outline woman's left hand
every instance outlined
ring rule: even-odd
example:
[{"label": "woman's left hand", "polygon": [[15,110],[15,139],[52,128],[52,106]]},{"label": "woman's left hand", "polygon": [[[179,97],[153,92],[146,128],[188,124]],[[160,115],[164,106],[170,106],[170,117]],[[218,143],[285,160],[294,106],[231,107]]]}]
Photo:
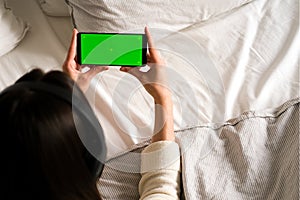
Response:
[{"label": "woman's left hand", "polygon": [[72,38],[67,57],[66,58],[63,65],[63,71],[69,75],[77,84],[81,89],[84,92],[88,89],[91,79],[97,74],[101,72],[109,69],[109,67],[107,66],[95,66],[91,68],[86,72],[81,72],[82,67],[84,66],[79,65],[76,60],[76,55],[77,35],[78,31],[74,28]]}]

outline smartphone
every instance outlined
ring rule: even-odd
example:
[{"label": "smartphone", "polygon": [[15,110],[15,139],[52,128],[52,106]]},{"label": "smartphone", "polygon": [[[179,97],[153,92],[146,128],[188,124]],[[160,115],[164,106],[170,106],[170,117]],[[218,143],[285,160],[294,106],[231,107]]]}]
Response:
[{"label": "smartphone", "polygon": [[147,40],[145,34],[127,33],[107,33],[85,32],[79,32],[77,35],[77,62],[81,65],[88,65],[121,66],[126,66],[139,67],[145,65],[147,62]]}]

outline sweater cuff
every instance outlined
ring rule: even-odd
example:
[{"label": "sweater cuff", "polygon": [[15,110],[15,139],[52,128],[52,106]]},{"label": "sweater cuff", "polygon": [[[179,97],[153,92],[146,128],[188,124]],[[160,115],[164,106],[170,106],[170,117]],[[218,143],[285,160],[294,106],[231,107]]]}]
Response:
[{"label": "sweater cuff", "polygon": [[172,141],[159,141],[151,144],[142,151],[141,158],[141,173],[142,173],[163,169],[179,171],[180,171],[180,152],[178,144]]}]

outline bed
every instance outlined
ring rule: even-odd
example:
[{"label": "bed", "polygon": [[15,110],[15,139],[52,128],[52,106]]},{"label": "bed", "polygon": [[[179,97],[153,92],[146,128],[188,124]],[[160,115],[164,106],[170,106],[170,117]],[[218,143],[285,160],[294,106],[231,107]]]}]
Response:
[{"label": "bed", "polygon": [[[17,28],[8,27],[6,31],[14,31],[17,35],[8,50],[1,42],[0,72],[0,90],[13,83],[18,77],[36,67],[46,70],[61,70],[61,66],[66,54],[73,26],[82,31],[125,32],[142,32],[144,25],[148,26],[155,40],[156,45],[167,62],[171,89],[173,93],[175,127],[177,140],[182,150],[182,172],[183,184],[182,199],[299,199],[299,68],[299,2],[295,0],[245,0],[225,1],[190,0],[184,3],[180,1],[132,1],[108,1],[44,0],[4,1],[0,20],[4,21],[8,11]],[[87,96],[104,130],[108,148],[107,163],[99,183],[99,189],[104,199],[138,199],[137,185],[139,180],[139,152],[148,144],[152,134],[153,124],[153,101],[135,78],[119,71],[117,67],[113,67],[108,71],[100,74],[92,80]],[[4,39],[5,33],[1,33],[0,41],[8,41],[13,39]]]}]

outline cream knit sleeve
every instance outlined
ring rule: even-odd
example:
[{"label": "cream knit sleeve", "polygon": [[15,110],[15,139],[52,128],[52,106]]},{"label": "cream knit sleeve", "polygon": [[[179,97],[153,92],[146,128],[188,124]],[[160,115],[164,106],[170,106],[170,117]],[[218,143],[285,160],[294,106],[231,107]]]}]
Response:
[{"label": "cream knit sleeve", "polygon": [[143,150],[141,157],[141,169],[142,177],[140,181],[139,186],[140,199],[145,200],[162,200],[170,200],[179,199],[180,191],[180,185],[181,179],[180,172],[180,153],[178,144],[174,142],[170,141],[160,141],[151,144]]}]

